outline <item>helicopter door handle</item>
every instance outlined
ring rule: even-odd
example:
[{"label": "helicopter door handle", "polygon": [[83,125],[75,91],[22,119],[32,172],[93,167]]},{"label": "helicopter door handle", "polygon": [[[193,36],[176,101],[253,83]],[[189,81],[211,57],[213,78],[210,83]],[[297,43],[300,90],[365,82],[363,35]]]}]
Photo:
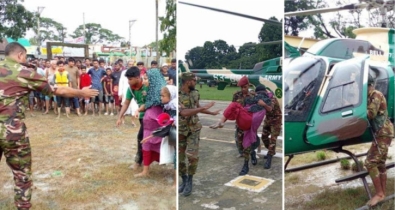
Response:
[{"label": "helicopter door handle", "polygon": [[344,117],[354,114],[353,113],[353,111],[351,110],[347,111],[341,113],[343,118]]},{"label": "helicopter door handle", "polygon": [[313,119],[312,123],[306,123],[306,126],[310,127],[314,127],[315,121]]}]

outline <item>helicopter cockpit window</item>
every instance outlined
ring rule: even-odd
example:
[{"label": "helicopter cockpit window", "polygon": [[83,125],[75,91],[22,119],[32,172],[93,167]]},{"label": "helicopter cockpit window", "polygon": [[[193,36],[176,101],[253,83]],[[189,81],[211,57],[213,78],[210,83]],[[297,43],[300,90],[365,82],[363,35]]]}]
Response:
[{"label": "helicopter cockpit window", "polygon": [[322,113],[326,113],[341,109],[346,107],[358,105],[361,101],[361,95],[360,91],[362,90],[362,81],[361,74],[362,68],[360,63],[353,61],[350,62],[340,63],[335,66],[333,70],[335,71],[332,77],[329,82],[327,93],[325,94],[324,101],[321,111]]},{"label": "helicopter cockpit window", "polygon": [[375,51],[382,51],[377,49],[367,41],[351,39],[340,39],[335,41],[331,40],[327,40],[319,42],[312,47],[307,51],[310,54],[318,55],[327,57],[343,59],[350,59],[354,57],[354,53],[370,54],[370,51],[374,50]]},{"label": "helicopter cockpit window", "polygon": [[325,62],[321,59],[306,57],[300,57],[293,60],[287,67],[285,74],[285,90],[284,94],[285,110],[285,121],[306,121],[308,115],[314,101],[316,97],[323,78],[326,66]]},{"label": "helicopter cockpit window", "polygon": [[389,80],[387,71],[385,68],[379,67],[369,66],[369,73],[375,80],[375,89],[381,92],[386,98],[388,101],[388,90]]}]

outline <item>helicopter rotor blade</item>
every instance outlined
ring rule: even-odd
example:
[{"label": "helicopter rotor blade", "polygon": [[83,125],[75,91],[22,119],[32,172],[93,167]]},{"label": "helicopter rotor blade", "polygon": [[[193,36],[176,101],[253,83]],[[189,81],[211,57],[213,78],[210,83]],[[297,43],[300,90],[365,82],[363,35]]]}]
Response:
[{"label": "helicopter rotor blade", "polygon": [[282,25],[282,23],[278,21],[266,19],[261,18],[252,16],[239,13],[223,10],[210,7],[203,6],[189,3],[179,1],[178,3],[202,8],[225,13],[242,17],[255,20],[260,21],[277,25]]},{"label": "helicopter rotor blade", "polygon": [[281,44],[284,42],[281,40],[277,40],[279,41],[274,41],[266,42],[258,43],[258,45],[270,45],[277,44]]},{"label": "helicopter rotor blade", "polygon": [[363,9],[369,6],[367,5],[369,4],[351,4],[347,5],[338,7],[328,8],[317,9],[300,11],[292,12],[288,12],[283,15],[286,16],[296,16],[309,15],[313,15],[319,13],[335,12],[337,11],[348,10]]}]

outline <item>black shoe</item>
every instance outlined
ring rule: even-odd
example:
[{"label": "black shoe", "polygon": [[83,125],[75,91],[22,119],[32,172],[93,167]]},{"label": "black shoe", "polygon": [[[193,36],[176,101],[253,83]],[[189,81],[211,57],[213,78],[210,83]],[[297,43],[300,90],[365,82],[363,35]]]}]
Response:
[{"label": "black shoe", "polygon": [[179,194],[180,193],[183,193],[185,187],[187,182],[188,176],[186,175],[182,175],[181,178],[182,178],[182,182],[178,189]]},{"label": "black shoe", "polygon": [[274,156],[271,155],[267,155],[267,159],[264,165],[265,170],[266,169],[270,169],[271,165],[272,157]]},{"label": "black shoe", "polygon": [[238,174],[241,175],[246,175],[248,173],[249,169],[248,165],[248,161],[245,161],[242,169],[240,173]]},{"label": "black shoe", "polygon": [[251,159],[252,165],[256,165],[257,163],[256,153],[257,152],[253,151],[251,153]]},{"label": "black shoe", "polygon": [[193,175],[189,175],[185,186],[184,190],[182,194],[185,196],[187,196],[191,195],[192,191],[192,183]]}]

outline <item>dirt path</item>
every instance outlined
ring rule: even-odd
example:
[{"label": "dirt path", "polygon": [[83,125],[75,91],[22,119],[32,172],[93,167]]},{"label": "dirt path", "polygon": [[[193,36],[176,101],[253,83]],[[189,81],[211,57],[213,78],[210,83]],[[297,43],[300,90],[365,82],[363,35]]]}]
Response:
[{"label": "dirt path", "polygon": [[[138,129],[131,126],[130,117],[127,117],[127,122],[119,128],[115,127],[116,116],[87,116],[79,117],[73,114],[69,120],[64,115],[57,121],[54,114],[42,115],[36,112],[36,117],[28,116],[26,120],[32,148],[33,162],[33,179],[34,187],[32,201],[33,209],[154,209],[176,209],[176,191],[171,189],[174,174],[173,165],[161,166],[156,164],[151,167],[151,178],[134,178],[134,174],[139,173],[128,168],[132,163],[136,149],[136,138]],[[13,198],[13,181],[11,172],[3,159],[0,165],[0,209],[14,209]]]}]

